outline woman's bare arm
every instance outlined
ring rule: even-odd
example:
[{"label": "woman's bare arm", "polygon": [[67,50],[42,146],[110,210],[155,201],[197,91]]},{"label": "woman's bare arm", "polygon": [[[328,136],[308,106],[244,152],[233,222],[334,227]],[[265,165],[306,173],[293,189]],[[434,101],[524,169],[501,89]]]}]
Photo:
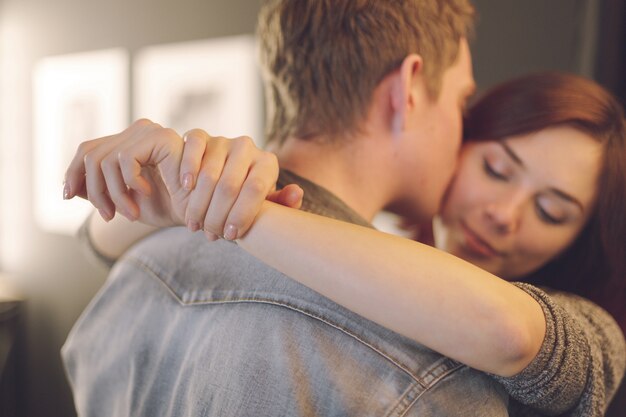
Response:
[{"label": "woman's bare arm", "polygon": [[255,256],[289,276],[353,311],[380,324],[417,341],[434,350],[477,369],[502,376],[511,376],[525,368],[539,351],[545,334],[545,319],[538,303],[523,290],[465,261],[426,245],[373,230],[272,204],[266,202],[255,223],[239,244]]},{"label": "woman's bare arm", "polygon": [[107,222],[95,212],[86,220],[88,223],[87,228],[88,238],[93,248],[102,257],[112,260],[116,260],[120,257],[135,243],[158,229],[157,227],[137,222],[133,222],[120,215],[115,216],[111,221]]}]

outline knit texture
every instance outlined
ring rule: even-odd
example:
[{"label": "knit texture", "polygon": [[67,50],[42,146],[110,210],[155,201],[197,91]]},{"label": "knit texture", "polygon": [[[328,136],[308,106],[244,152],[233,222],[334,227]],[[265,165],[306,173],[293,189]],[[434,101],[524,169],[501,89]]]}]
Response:
[{"label": "knit texture", "polygon": [[626,343],[620,328],[612,317],[604,310],[592,302],[572,294],[543,289],[524,283],[514,283],[520,288],[533,297],[541,306],[546,319],[546,335],[542,346],[536,358],[520,373],[510,378],[494,377],[504,385],[512,398],[509,410],[511,416],[542,416],[599,417],[603,416],[624,375],[626,364]]}]

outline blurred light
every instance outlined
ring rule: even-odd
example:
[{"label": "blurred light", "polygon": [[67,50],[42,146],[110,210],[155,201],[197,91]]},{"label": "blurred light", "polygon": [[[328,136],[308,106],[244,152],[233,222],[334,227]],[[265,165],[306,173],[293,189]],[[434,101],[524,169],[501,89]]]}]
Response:
[{"label": "blurred light", "polygon": [[128,123],[128,54],[123,48],[44,58],[36,64],[33,75],[34,107],[34,174],[35,216],[38,226],[47,231],[73,235],[92,208],[91,204],[76,198],[67,202],[62,199],[62,184],[65,172],[79,144],[83,141],[116,133],[124,129]]},{"label": "blurred light", "polygon": [[27,216],[28,202],[27,197],[29,190],[24,185],[24,167],[20,165],[21,150],[25,147],[23,141],[28,139],[27,133],[18,128],[24,125],[27,94],[24,90],[24,80],[28,80],[28,72],[24,71],[23,47],[25,37],[24,32],[24,27],[17,17],[9,13],[3,8],[0,14],[0,244],[0,265],[3,270],[11,269],[14,263],[10,261],[19,258],[20,242],[24,240],[24,231],[19,227]]},{"label": "blurred light", "polygon": [[262,95],[259,71],[256,58],[254,37],[245,35],[148,47],[140,51],[134,63],[134,97],[135,101],[134,118],[148,118],[165,126],[172,128],[182,135],[191,128],[202,128],[211,134],[229,137],[248,135],[260,143],[262,139]]}]

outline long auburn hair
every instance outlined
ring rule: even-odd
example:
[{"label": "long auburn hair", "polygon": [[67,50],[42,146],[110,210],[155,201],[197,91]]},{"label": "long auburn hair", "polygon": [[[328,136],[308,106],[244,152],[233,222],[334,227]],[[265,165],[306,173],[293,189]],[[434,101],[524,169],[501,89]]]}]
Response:
[{"label": "long auburn hair", "polygon": [[[571,292],[592,300],[610,312],[626,334],[626,131],[623,108],[611,94],[593,81],[576,75],[552,72],[545,72],[524,76],[502,84],[487,93],[468,110],[464,124],[464,137],[466,141],[495,140],[535,132],[552,126],[566,125],[586,133],[602,144],[603,151],[601,171],[598,178],[596,202],[589,220],[579,235],[563,253],[539,269],[525,277],[525,281],[559,290]],[[567,150],[554,150],[560,153]]]}]

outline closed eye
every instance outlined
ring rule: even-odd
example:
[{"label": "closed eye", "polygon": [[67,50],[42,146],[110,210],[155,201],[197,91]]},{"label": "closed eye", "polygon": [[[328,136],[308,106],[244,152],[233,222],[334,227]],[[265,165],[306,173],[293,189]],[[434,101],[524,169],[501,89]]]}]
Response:
[{"label": "closed eye", "polygon": [[547,211],[543,208],[539,202],[535,202],[535,206],[537,214],[541,220],[549,224],[558,225],[564,223],[565,220],[561,218],[558,218],[552,215]]},{"label": "closed eye", "polygon": [[483,160],[483,166],[484,170],[487,174],[489,176],[498,180],[504,181],[508,181],[508,177],[494,169],[489,163],[486,157]]}]

